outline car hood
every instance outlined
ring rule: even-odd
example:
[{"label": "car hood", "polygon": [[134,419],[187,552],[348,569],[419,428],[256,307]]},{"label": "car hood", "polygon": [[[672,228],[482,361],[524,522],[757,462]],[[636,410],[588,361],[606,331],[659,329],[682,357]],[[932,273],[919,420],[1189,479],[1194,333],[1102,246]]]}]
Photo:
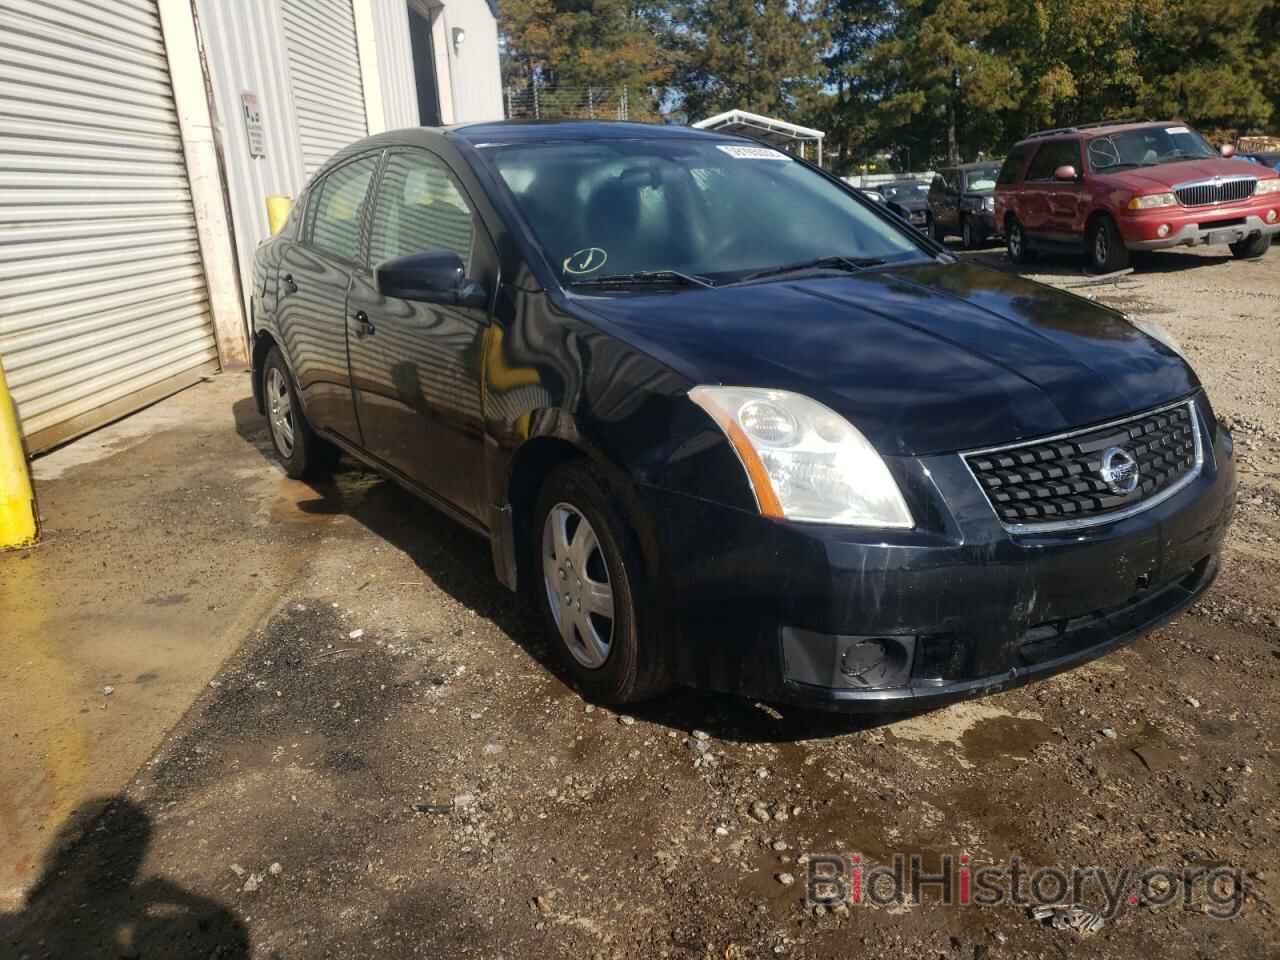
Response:
[{"label": "car hood", "polygon": [[1171,188],[1181,184],[1217,177],[1255,176],[1268,179],[1269,173],[1266,168],[1235,159],[1221,158],[1206,158],[1202,160],[1185,161],[1135,169],[1103,175],[1106,180],[1124,188],[1136,191],[1157,188]]},{"label": "car hood", "polygon": [[981,267],[932,262],[835,276],[829,274],[716,289],[572,298],[575,304],[593,313],[604,330],[665,362],[692,382],[786,389],[807,394],[846,416],[886,455],[913,455],[971,449],[1065,431],[1144,410],[1193,392],[1199,385],[1189,366],[1172,350],[1133,327],[1119,313],[1059,290]]},{"label": "car hood", "polygon": [[924,195],[908,195],[903,198],[896,198],[886,201],[889,203],[895,203],[905,209],[912,211],[924,210],[928,208],[928,198]]}]

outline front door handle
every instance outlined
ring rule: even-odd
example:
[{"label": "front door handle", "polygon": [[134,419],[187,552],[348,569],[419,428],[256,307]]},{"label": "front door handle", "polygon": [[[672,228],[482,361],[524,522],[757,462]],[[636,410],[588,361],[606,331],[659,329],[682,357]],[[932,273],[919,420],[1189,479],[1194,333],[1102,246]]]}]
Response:
[{"label": "front door handle", "polygon": [[353,318],[355,325],[355,334],[357,338],[362,338],[368,335],[372,335],[377,331],[367,314],[363,311],[358,311]]},{"label": "front door handle", "polygon": [[282,280],[285,288],[286,294],[293,294],[298,292],[298,286],[292,274],[285,274]]}]

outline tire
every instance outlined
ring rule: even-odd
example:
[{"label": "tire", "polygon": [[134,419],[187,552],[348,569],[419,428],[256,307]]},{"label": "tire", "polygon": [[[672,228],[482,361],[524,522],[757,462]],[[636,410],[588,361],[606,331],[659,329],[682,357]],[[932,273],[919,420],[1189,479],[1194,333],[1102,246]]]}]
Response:
[{"label": "tire", "polygon": [[1016,217],[1010,217],[1006,227],[1006,251],[1011,262],[1019,265],[1028,263],[1031,259],[1031,253],[1027,246],[1027,241],[1024,229]]},{"label": "tire", "polygon": [[1108,274],[1127,268],[1130,263],[1130,255],[1113,221],[1107,216],[1100,216],[1091,222],[1087,234],[1087,251],[1090,266],[1095,273]]},{"label": "tire", "polygon": [[661,648],[646,631],[644,620],[651,605],[636,603],[644,591],[641,557],[633,535],[616,507],[605,482],[584,463],[569,463],[556,468],[547,478],[540,491],[531,528],[537,604],[550,637],[584,697],[597,703],[620,704],[649,699],[666,690]]},{"label": "tire", "polygon": [[966,250],[976,250],[981,246],[984,239],[971,217],[965,217],[962,221],[962,235],[963,245]]},{"label": "tire", "polygon": [[940,245],[945,244],[947,233],[945,227],[941,226],[934,217],[930,214],[927,226],[929,235],[933,241]]},{"label": "tire", "polygon": [[304,415],[293,381],[279,347],[272,346],[263,367],[262,393],[272,445],[288,476],[295,479],[314,478],[330,473],[338,460],[338,449],[316,434]]},{"label": "tire", "polygon": [[1229,245],[1234,257],[1238,259],[1253,259],[1263,256],[1271,246],[1272,235],[1260,233]]}]

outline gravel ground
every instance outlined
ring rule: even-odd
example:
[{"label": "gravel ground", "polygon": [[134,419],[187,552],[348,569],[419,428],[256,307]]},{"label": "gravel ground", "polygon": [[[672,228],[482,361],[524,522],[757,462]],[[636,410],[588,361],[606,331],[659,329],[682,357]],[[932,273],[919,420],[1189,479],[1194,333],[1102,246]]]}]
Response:
[{"label": "gravel ground", "polygon": [[[587,704],[566,685],[536,625],[493,580],[486,544],[379,479],[348,463],[332,484],[314,488],[278,478],[247,491],[235,477],[203,477],[204,495],[265,518],[306,557],[300,572],[124,794],[104,799],[94,827],[50,854],[45,880],[25,911],[0,920],[13,956],[750,958],[761,957],[1275,957],[1280,948],[1276,909],[1280,624],[1280,250],[1254,264],[1192,252],[1151,255],[1121,282],[1096,283],[1069,261],[1038,266],[1034,276],[1163,323],[1179,338],[1237,439],[1241,501],[1219,581],[1205,598],[1169,625],[1099,661],[1033,686],[895,722],[858,721],[685,692],[625,714]],[[971,864],[1090,865],[1119,869],[1239,867],[1243,898],[1235,919],[1216,919],[1201,892],[1166,906],[1127,902],[1092,935],[1031,919],[1025,906],[946,906],[933,891],[878,907],[808,909],[803,898],[808,854],[859,854],[867,865],[914,853],[935,870],[944,855],[969,855]],[[220,563],[235,564],[237,531],[229,529]],[[265,452],[265,426],[245,428],[247,442]],[[976,257],[1004,270],[1003,256],[991,250]],[[1098,887],[1088,887],[1082,905],[1101,906]],[[200,435],[174,437],[175,457]]]}]

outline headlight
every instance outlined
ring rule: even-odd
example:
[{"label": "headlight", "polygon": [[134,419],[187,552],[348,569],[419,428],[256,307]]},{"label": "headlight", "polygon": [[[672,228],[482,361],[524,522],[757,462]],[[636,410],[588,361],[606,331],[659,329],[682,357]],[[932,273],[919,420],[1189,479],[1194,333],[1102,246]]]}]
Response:
[{"label": "headlight", "polygon": [[1138,318],[1125,314],[1125,319],[1136,328],[1164,345],[1186,360],[1186,357],[1181,345],[1174,335],[1162,324],[1154,319]]},{"label": "headlight", "polygon": [[796,393],[758,388],[697,386],[687,394],[720,426],[743,464],[762,514],[785,519],[884,528],[912,528],[914,522],[897,486],[879,454],[857,429],[826,406]]},{"label": "headlight", "polygon": [[1173,193],[1161,193],[1142,196],[1135,196],[1128,202],[1128,209],[1136,210],[1165,207],[1177,205],[1177,199]]},{"label": "headlight", "polygon": [[1273,179],[1260,180],[1257,185],[1254,195],[1261,195],[1275,193],[1280,193],[1280,178],[1271,178]]}]

